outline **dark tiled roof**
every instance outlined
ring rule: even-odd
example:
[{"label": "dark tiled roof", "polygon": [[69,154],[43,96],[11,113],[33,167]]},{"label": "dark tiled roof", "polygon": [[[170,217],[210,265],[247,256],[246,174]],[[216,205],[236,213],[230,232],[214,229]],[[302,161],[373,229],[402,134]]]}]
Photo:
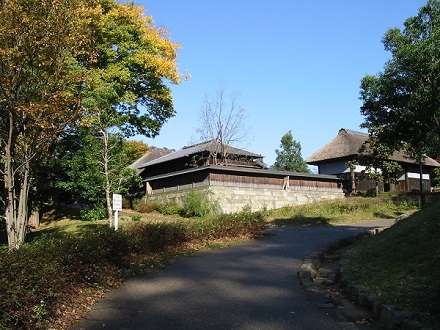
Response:
[{"label": "dark tiled roof", "polygon": [[138,169],[142,164],[146,163],[163,156],[169,154],[175,150],[165,149],[167,148],[161,148],[151,147],[147,153],[143,156],[128,166],[129,168],[136,169],[137,173],[139,174],[142,170]]},{"label": "dark tiled roof", "polygon": [[215,165],[205,165],[203,166],[190,168],[175,172],[161,174],[155,176],[147,177],[142,181],[148,181],[157,180],[169,177],[172,177],[189,173],[208,170],[209,171],[213,170],[230,173],[244,173],[261,174],[267,177],[284,177],[288,176],[293,179],[298,178],[311,179],[323,181],[334,181],[339,182],[342,180],[338,175],[321,174],[304,173],[285,171],[281,171],[266,169],[258,168],[238,167],[230,166],[230,167]]},{"label": "dark tiled roof", "polygon": [[[163,156],[159,158],[141,164],[138,168],[142,168],[153,165],[193,155],[206,151],[211,152],[220,152],[220,142],[213,140],[185,147],[179,150]],[[263,158],[262,155],[251,152],[244,149],[233,147],[234,146],[225,145],[227,149],[227,153],[229,154],[245,156],[255,158]]]},{"label": "dark tiled roof", "polygon": [[[322,162],[342,158],[346,158],[355,156],[359,154],[359,150],[360,148],[368,138],[368,134],[347,129],[340,129],[338,135],[332,140],[314,153],[306,159],[307,164],[316,165]],[[394,152],[390,159],[399,162],[412,164],[416,162],[405,155],[403,152]],[[431,158],[427,157],[425,160],[425,165],[436,167],[440,167],[439,163]]]}]

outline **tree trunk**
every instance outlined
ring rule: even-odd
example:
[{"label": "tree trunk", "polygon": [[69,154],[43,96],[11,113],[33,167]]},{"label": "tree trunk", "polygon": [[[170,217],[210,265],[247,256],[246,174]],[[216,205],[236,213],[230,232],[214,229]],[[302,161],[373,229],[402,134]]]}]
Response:
[{"label": "tree trunk", "polygon": [[[13,135],[13,119],[11,114],[9,117],[9,135],[8,140],[5,146],[4,181],[5,185],[5,194],[6,198],[5,205],[5,218],[9,249],[18,249],[24,241],[26,233],[27,217],[27,203],[29,187],[29,164],[25,163],[22,169],[23,176],[22,181],[15,177],[17,172],[14,168],[14,164],[12,155],[12,151],[14,142]],[[19,181],[21,184],[17,185]]]},{"label": "tree trunk", "polygon": [[114,226],[113,220],[112,207],[112,203],[110,194],[111,192],[110,176],[109,171],[109,150],[110,146],[109,135],[108,131],[103,130],[103,166],[105,181],[104,186],[105,184],[105,190],[106,202],[108,221],[110,227]]},{"label": "tree trunk", "polygon": [[420,176],[419,180],[420,190],[421,206],[424,206],[426,202],[424,189],[423,188],[423,170],[422,161],[419,161],[419,166]]}]

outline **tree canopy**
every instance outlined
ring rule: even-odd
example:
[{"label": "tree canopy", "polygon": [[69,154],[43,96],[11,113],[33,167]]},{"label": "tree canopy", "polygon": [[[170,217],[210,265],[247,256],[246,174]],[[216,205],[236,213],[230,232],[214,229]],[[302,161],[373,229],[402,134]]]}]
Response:
[{"label": "tree canopy", "polygon": [[382,41],[387,51],[391,52],[392,57],[384,66],[384,70],[376,75],[366,75],[361,81],[361,99],[363,103],[360,111],[365,117],[363,127],[367,128],[375,144],[381,144],[391,150],[405,150],[416,160],[423,161],[426,154],[435,157],[440,156],[440,2],[436,0],[429,0],[426,5],[420,8],[418,15],[407,19],[404,24],[404,29],[393,28],[387,31]]},{"label": "tree canopy", "polygon": [[130,3],[124,4],[111,0],[9,0],[0,2],[0,135],[1,157],[4,187],[2,196],[10,248],[19,247],[24,240],[28,215],[33,206],[29,196],[31,190],[37,190],[39,185],[37,169],[43,158],[51,155],[60,136],[66,130],[73,131],[79,126],[87,128],[92,135],[99,134],[103,139],[112,135],[111,128],[128,136],[138,133],[154,137],[167,119],[175,115],[170,89],[165,83],[179,83],[181,79],[176,62],[178,45],[171,42],[165,29],[156,27],[152,18],[143,15],[143,8]]},{"label": "tree canopy", "polygon": [[165,29],[155,27],[152,17],[143,15],[143,7],[136,6],[132,3],[122,4],[115,1],[102,1],[101,12],[92,25],[92,47],[96,51],[94,62],[88,66],[89,80],[85,86],[84,97],[84,106],[88,113],[84,124],[97,124],[98,129],[117,127],[127,136],[141,134],[150,137],[156,136],[165,121],[175,115],[170,89],[165,82],[180,83],[182,78],[179,72],[176,63],[177,56],[176,51],[181,46],[171,42]]},{"label": "tree canopy", "polygon": [[80,104],[80,91],[82,83],[86,80],[86,67],[81,63],[87,63],[93,54],[88,47],[88,25],[94,14],[94,8],[87,8],[85,1],[36,0],[12,0],[0,2],[0,140],[2,155],[5,206],[4,210],[10,247],[17,248],[24,240],[28,214],[33,205],[28,200],[29,192],[34,185],[33,164],[38,164],[38,160],[47,155],[58,134],[70,123],[80,118],[82,111]]},{"label": "tree canopy", "polygon": [[275,170],[288,171],[307,173],[311,173],[307,166],[307,163],[303,159],[301,153],[301,147],[300,143],[293,139],[292,131],[288,131],[287,133],[282,136],[281,140],[280,149],[276,149],[275,152],[277,156],[275,162],[271,168]]}]

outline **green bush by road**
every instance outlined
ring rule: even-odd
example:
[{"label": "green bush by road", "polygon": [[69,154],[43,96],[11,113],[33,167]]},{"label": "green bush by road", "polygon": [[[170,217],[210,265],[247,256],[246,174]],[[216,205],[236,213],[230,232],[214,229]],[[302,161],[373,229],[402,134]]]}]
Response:
[{"label": "green bush by road", "polygon": [[122,226],[120,230],[115,231],[102,222],[75,222],[82,224],[65,231],[63,226],[49,226],[30,242],[24,244],[20,250],[7,252],[6,246],[0,253],[0,329],[32,329],[65,328],[107,289],[121,285],[124,276],[133,272],[144,271],[166,262],[179,255],[191,253],[214,243],[257,237],[267,224],[259,213],[251,213],[245,209],[241,212],[210,219],[200,219],[164,222],[153,222],[133,221]]}]

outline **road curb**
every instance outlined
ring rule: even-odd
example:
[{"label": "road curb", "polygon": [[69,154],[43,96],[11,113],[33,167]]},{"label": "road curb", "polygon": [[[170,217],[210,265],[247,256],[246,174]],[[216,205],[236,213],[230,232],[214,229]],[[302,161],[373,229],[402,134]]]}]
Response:
[{"label": "road curb", "polygon": [[[385,329],[419,330],[424,329],[419,321],[412,319],[413,316],[411,312],[394,310],[394,306],[383,303],[377,296],[367,292],[362,286],[355,284],[356,277],[344,270],[344,262],[339,260],[337,268],[328,275],[321,268],[326,256],[337,255],[337,251],[354,243],[362,238],[377,234],[389,227],[378,227],[366,231],[357,235],[341,239],[328,245],[322,249],[304,258],[297,273],[301,283],[306,290],[315,294],[317,293],[325,296],[323,288],[328,287],[337,283],[344,289],[347,298],[357,306],[368,312],[372,319],[377,320]],[[362,322],[358,320],[354,322],[352,317],[345,315],[341,315],[342,310],[337,311],[335,308],[335,316],[343,328],[347,327],[350,322],[355,329],[356,324]],[[328,306],[336,307],[337,303],[330,298],[331,302]],[[402,219],[399,217],[396,222]],[[320,307],[324,306],[317,304]]]}]

